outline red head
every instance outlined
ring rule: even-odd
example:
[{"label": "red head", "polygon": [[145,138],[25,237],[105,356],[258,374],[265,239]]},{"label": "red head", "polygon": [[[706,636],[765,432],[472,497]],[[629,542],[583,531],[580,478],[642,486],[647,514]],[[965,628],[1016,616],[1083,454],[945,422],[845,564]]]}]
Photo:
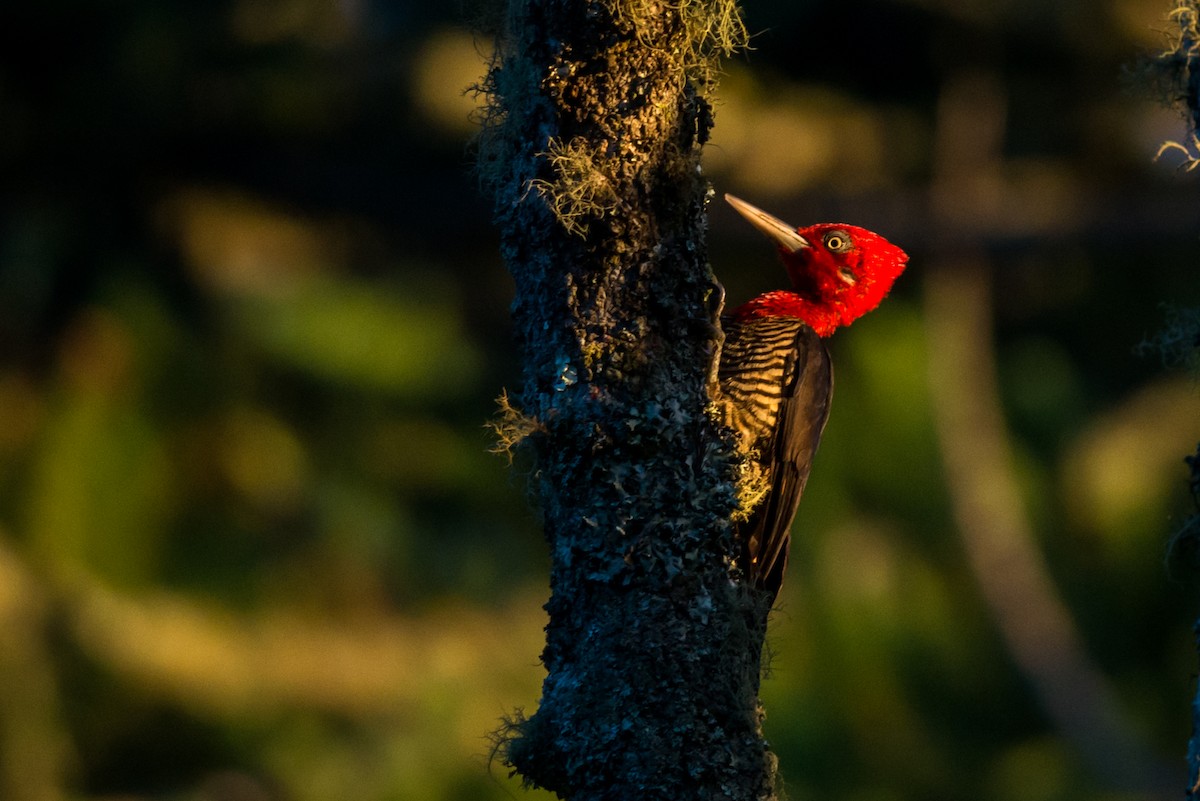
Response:
[{"label": "red head", "polygon": [[802,318],[822,337],[830,335],[837,327],[848,324],[878,306],[906,265],[907,257],[904,251],[873,232],[851,225],[825,223],[794,229],[782,221],[731,195],[726,195],[726,200],[756,227],[775,240],[795,291],[771,292],[754,299],[733,312],[736,317],[749,317],[782,315]]}]

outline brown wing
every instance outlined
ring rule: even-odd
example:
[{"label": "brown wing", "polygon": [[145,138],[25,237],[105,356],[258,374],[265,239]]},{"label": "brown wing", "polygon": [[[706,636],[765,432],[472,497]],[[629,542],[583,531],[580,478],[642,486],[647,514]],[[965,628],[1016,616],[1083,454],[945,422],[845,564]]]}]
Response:
[{"label": "brown wing", "polygon": [[726,336],[719,373],[722,391],[730,402],[730,421],[762,469],[770,489],[739,529],[748,576],[773,599],[779,591],[786,565],[791,528],[829,412],[833,384],[832,365],[823,342],[806,324],[792,318],[770,318],[744,321],[723,320]]}]

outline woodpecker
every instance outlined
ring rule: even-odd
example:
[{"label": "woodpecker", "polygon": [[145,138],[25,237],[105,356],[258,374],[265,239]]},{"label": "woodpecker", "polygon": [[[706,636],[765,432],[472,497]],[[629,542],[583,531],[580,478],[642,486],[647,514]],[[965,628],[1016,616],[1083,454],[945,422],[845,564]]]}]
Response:
[{"label": "woodpecker", "polygon": [[833,386],[832,363],[823,339],[879,305],[907,264],[907,253],[878,235],[857,226],[827,223],[796,228],[728,193],[724,198],[748,221],[775,242],[794,289],[773,291],[754,298],[721,318],[725,336],[718,375],[727,421],[736,434],[739,448],[754,476],[751,483],[762,488],[755,504],[738,530],[745,576],[773,602],[780,589],[787,560],[791,528],[829,412]]}]

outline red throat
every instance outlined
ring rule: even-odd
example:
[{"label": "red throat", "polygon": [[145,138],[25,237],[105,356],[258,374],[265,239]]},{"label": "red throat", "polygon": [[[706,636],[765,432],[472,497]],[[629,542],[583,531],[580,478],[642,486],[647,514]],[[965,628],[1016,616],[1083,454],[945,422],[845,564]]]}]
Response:
[{"label": "red throat", "polygon": [[731,314],[735,319],[744,320],[772,317],[789,317],[802,320],[807,324],[821,337],[828,337],[841,325],[841,316],[837,309],[809,300],[794,292],[779,290],[761,295],[734,309]]}]

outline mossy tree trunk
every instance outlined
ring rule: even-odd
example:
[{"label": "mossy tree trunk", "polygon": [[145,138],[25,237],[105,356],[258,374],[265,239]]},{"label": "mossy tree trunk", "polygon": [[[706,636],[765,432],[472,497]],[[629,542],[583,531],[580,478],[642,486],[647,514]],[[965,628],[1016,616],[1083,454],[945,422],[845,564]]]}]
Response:
[{"label": "mossy tree trunk", "polygon": [[736,459],[726,433],[714,422],[710,392],[721,337],[716,322],[722,294],[707,265],[704,238],[708,185],[699,172],[699,154],[712,122],[707,99],[717,56],[739,43],[744,31],[731,0],[697,0],[672,4],[627,0],[512,0],[508,28],[487,84],[491,103],[481,151],[481,170],[494,191],[504,258],[515,280],[514,324],[524,363],[524,384],[515,400],[536,460],[534,478],[553,559],[543,694],[537,713],[513,725],[501,754],[527,781],[571,799],[760,799],[773,797],[774,761],[762,738],[757,697],[762,632],[751,595],[737,581],[730,519],[737,506]]}]

